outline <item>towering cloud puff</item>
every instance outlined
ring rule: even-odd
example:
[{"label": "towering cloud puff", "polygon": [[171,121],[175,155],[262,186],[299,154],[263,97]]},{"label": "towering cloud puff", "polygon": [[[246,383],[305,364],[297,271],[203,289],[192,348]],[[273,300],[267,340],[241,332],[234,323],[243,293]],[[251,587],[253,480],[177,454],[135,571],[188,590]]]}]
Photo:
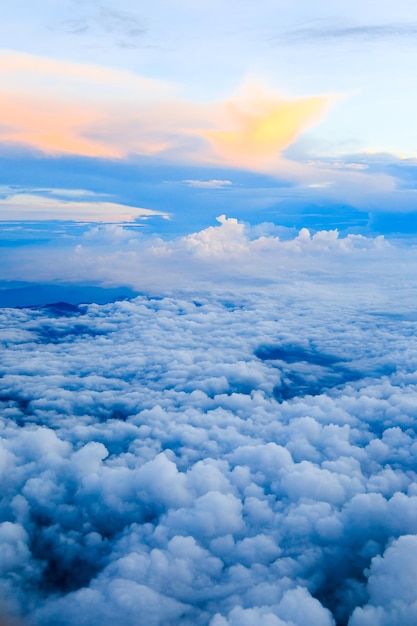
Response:
[{"label": "towering cloud puff", "polygon": [[417,590],[415,584],[417,573],[417,537],[415,534],[402,536],[388,547],[383,556],[376,556],[372,561],[369,573],[369,588],[370,596],[369,601],[363,608],[356,608],[348,626],[390,626],[394,624],[410,625],[417,623]]}]

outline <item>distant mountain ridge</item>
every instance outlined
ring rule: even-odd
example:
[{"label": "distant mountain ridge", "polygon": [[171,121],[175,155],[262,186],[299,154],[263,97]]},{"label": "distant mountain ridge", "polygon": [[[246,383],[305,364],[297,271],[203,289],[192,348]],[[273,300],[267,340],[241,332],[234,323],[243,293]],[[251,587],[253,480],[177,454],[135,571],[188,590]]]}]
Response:
[{"label": "distant mountain ridge", "polygon": [[[76,306],[90,303],[105,304],[116,300],[133,298],[140,294],[127,287],[105,287],[84,285],[68,284],[59,284],[61,285],[30,283],[13,281],[0,281],[0,308],[8,307],[12,308],[19,307],[32,307],[58,305]],[[59,307],[62,315],[63,307]]]}]

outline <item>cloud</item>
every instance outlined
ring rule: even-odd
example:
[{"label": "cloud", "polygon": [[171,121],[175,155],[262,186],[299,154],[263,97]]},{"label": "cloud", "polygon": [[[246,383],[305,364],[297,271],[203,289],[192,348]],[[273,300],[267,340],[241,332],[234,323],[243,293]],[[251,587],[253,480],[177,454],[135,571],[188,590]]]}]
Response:
[{"label": "cloud", "polygon": [[[156,236],[145,237],[140,233],[116,224],[98,225],[87,230],[80,236],[74,234],[59,238],[57,246],[51,243],[46,247],[7,247],[3,253],[4,265],[2,279],[47,282],[58,280],[72,282],[76,281],[116,286],[124,285],[140,291],[149,290],[153,293],[197,284],[202,288],[232,288],[234,284],[260,280],[265,284],[278,284],[292,280],[300,271],[321,281],[337,280],[341,271],[347,279],[363,284],[363,278],[359,269],[362,263],[367,262],[367,277],[372,275],[378,280],[379,261],[391,258],[389,274],[400,276],[399,257],[406,258],[411,270],[415,265],[414,249],[403,250],[392,245],[381,236],[369,237],[358,235],[340,236],[338,230],[322,231],[312,234],[305,227],[295,234],[290,228],[282,240],[268,229],[256,228],[223,215],[217,218],[219,224],[176,239],[164,240]],[[329,258],[334,271],[329,273]]]},{"label": "cloud", "polygon": [[209,189],[219,189],[233,185],[232,181],[226,180],[222,180],[213,179],[209,180],[187,180],[181,181],[185,184],[190,187],[196,188]]},{"label": "cloud", "polygon": [[346,169],[357,170],[365,170],[369,168],[369,165],[364,163],[347,162],[341,161],[332,161],[314,160],[310,160],[306,163],[314,167],[333,169],[340,170]]},{"label": "cloud", "polygon": [[403,22],[383,24],[371,24],[353,25],[333,23],[327,23],[319,20],[313,21],[311,26],[295,29],[285,35],[285,39],[296,42],[310,40],[318,40],[322,42],[341,39],[354,39],[366,41],[372,41],[385,40],[391,38],[399,39],[404,38],[414,38],[417,33],[417,23],[413,22]]},{"label": "cloud", "polygon": [[[334,95],[315,95],[307,97],[288,98],[255,81],[246,81],[229,97],[210,103],[191,102],[180,97],[178,87],[124,70],[49,59],[4,50],[0,55],[0,78],[4,87],[0,110],[3,125],[0,129],[0,142],[10,150],[13,145],[34,148],[49,155],[79,155],[104,159],[131,160],[140,157],[158,165],[197,166],[237,169],[267,174],[290,184],[328,186],[327,196],[340,202],[342,197],[357,207],[386,201],[387,192],[395,190],[396,180],[386,174],[364,173],[362,164],[335,162],[326,167],[322,161],[316,164],[291,160],[283,155],[283,151],[296,141],[302,133],[320,122],[336,99]],[[228,180],[227,176],[206,180]]]},{"label": "cloud", "polygon": [[310,126],[317,124],[324,114],[331,100],[328,96],[319,96],[289,100],[266,93],[260,85],[248,83],[238,98],[227,103],[225,111],[225,124],[228,128],[221,130],[217,129],[204,133],[211,143],[216,154],[227,163],[232,163],[246,168],[250,162],[252,168],[257,163],[262,166],[276,160],[279,152],[293,143],[300,133]]},{"label": "cloud", "polygon": [[18,221],[33,220],[40,221],[57,220],[85,222],[129,222],[154,216],[160,216],[168,220],[169,216],[165,213],[145,208],[129,206],[107,201],[97,200],[82,200],[77,198],[84,195],[88,197],[95,194],[84,193],[83,190],[66,192],[66,190],[50,190],[50,194],[57,192],[61,195],[74,196],[71,200],[53,197],[44,194],[41,189],[39,194],[23,193],[11,193],[0,199],[0,221]]},{"label": "cloud", "polygon": [[[62,315],[62,308],[0,309],[0,478],[3,486],[0,504],[0,591],[3,608],[35,626],[89,624],[96,622],[108,626],[117,619],[130,626],[141,620],[156,626],[171,623],[217,626],[264,623],[273,626],[319,626],[412,623],[415,616],[416,510],[415,432],[416,406],[415,274],[414,249],[356,236],[341,238],[334,232],[309,233],[305,230],[287,241],[256,235],[248,226],[222,216],[218,226],[171,243],[153,239],[142,266],[134,254],[129,256],[131,276],[148,273],[158,295],[141,295],[130,301],[83,305]],[[151,255],[165,259],[166,291],[162,291]],[[197,274],[188,273],[187,284],[179,280],[187,268],[198,268],[207,278],[202,286]],[[291,392],[286,399],[277,398],[276,390],[286,384]],[[109,274],[102,248],[94,259]],[[115,244],[106,239],[106,248],[115,263]],[[90,244],[101,237],[99,228],[90,234]],[[174,285],[168,269],[173,266],[178,279]]]},{"label": "cloud", "polygon": [[413,579],[417,552],[416,535],[405,535],[392,542],[383,555],[374,556],[368,574],[370,599],[364,607],[356,608],[350,621],[351,626],[366,626],[372,624],[376,626],[383,626],[396,623],[411,624],[417,619],[417,596],[414,586],[410,583]]},{"label": "cloud", "polygon": [[[126,116],[126,110],[132,112],[132,107],[145,108],[151,103],[166,98],[168,93],[172,93],[172,88],[162,82],[142,77],[132,72],[78,63],[48,59],[10,51],[2,51],[0,55],[0,71],[4,92],[0,107],[2,118],[7,126],[0,135],[1,141],[27,145],[51,153],[64,153],[113,158],[123,156],[131,148],[122,146],[127,137],[122,135],[118,141],[109,141],[108,132],[119,127],[120,116]],[[136,151],[150,153],[160,148],[144,132],[142,138],[136,142]]]},{"label": "cloud", "polygon": [[0,135],[1,142],[17,143],[35,147],[48,153],[64,153],[111,158],[125,158],[130,154],[159,155],[170,161],[262,169],[275,167],[279,152],[293,142],[302,131],[318,122],[332,99],[326,95],[307,98],[285,99],[256,84],[248,83],[232,98],[208,105],[182,101],[178,97],[173,86],[143,77],[128,71],[47,59],[4,50],[0,55],[0,72],[4,93],[0,109],[3,124]]},{"label": "cloud", "polygon": [[114,43],[117,47],[124,48],[136,48],[143,44],[143,37],[146,31],[143,21],[138,18],[136,14],[118,9],[118,8],[92,3],[89,7],[88,12],[80,15],[74,19],[68,19],[50,26],[54,30],[58,30],[66,34],[76,36],[88,35],[91,43],[91,38],[95,36],[105,36],[107,45],[112,38]]}]

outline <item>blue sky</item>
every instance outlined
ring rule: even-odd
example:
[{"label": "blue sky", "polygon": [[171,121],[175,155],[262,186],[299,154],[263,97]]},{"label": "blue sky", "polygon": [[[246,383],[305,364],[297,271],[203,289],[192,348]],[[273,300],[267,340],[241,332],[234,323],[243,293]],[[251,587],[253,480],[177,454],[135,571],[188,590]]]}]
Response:
[{"label": "blue sky", "polygon": [[[414,119],[417,85],[414,69],[417,61],[417,10],[410,2],[378,2],[378,15],[373,2],[319,3],[272,1],[228,3],[226,7],[216,2],[157,1],[152,3],[67,1],[61,3],[20,0],[4,9],[1,27],[0,76],[3,84],[2,123],[0,130],[1,189],[0,212],[2,220],[132,221],[147,215],[151,230],[181,234],[212,224],[219,212],[253,223],[270,222],[292,227],[337,228],[342,231],[391,234],[415,232],[417,155]],[[62,205],[73,191],[72,207]],[[133,207],[128,216],[123,206]],[[163,222],[159,214],[171,217]]]}]

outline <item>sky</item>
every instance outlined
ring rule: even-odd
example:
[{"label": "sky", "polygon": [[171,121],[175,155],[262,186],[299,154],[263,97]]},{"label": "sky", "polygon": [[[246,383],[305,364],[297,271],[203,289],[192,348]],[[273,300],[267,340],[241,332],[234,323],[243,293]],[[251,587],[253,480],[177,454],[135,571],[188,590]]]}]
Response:
[{"label": "sky", "polygon": [[0,626],[112,626],[116,621],[129,626],[410,626],[417,624],[417,426],[417,211],[416,194],[417,8],[408,1],[246,0],[171,0],[100,2],[93,0],[17,0],[2,7],[0,43]]},{"label": "sky", "polygon": [[[410,1],[379,2],[377,13],[374,2],[292,2],[277,0],[215,2],[175,0],[138,3],[126,0],[116,3],[81,0],[17,2],[4,7],[1,26],[0,75],[2,87],[0,138],[0,213],[3,245],[20,245],[37,237],[41,226],[43,240],[62,245],[50,223],[58,220],[65,231],[74,223],[128,222],[143,225],[146,231],[174,237],[212,225],[221,213],[252,223],[267,223],[294,228],[336,228],[343,232],[410,236],[416,232],[416,134],[414,121],[417,84],[414,70],[417,60],[417,10]],[[33,233],[32,221],[40,222]]]}]

